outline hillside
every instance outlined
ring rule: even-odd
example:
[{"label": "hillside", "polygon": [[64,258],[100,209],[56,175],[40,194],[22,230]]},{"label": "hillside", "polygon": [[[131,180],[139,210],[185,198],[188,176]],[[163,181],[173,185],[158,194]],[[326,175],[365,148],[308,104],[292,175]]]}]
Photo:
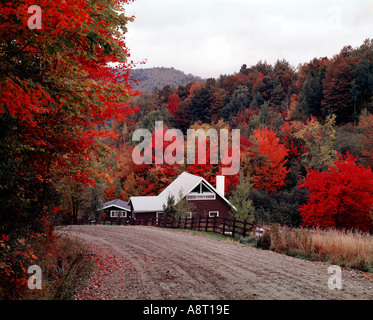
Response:
[{"label": "hillside", "polygon": [[184,85],[191,82],[203,80],[199,77],[195,76],[191,74],[186,74],[183,72],[173,68],[157,67],[155,68],[151,68],[135,69],[131,70],[131,74],[135,79],[139,80],[139,84],[136,87],[137,90],[141,91],[145,89],[151,91],[156,88],[162,89],[166,85],[175,86]]}]

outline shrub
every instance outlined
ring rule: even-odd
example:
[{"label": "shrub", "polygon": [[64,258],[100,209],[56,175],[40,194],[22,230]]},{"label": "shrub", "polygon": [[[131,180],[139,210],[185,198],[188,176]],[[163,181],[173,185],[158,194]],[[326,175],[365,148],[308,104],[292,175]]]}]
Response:
[{"label": "shrub", "polygon": [[343,229],[358,229],[362,231],[373,231],[373,226],[371,216],[371,211],[373,203],[373,174],[371,168],[366,168],[361,165],[356,163],[357,159],[353,157],[349,152],[344,158],[338,154],[339,161],[334,161],[333,166],[328,167],[329,171],[318,171],[310,169],[304,181],[300,184],[299,188],[308,188],[308,202],[298,209],[302,216],[302,225],[314,227],[318,226],[324,229],[332,228]]},{"label": "shrub", "polygon": [[[14,240],[2,237],[0,240],[0,247],[2,256],[0,262],[0,299],[14,300],[61,299],[69,299],[74,293],[77,288],[86,278],[90,273],[93,267],[91,260],[85,253],[85,246],[80,242],[64,236],[55,236],[54,233],[47,236],[40,234],[34,234],[27,239],[19,238]],[[42,271],[42,290],[29,290],[27,286],[28,279],[31,275],[27,273],[28,267],[35,264],[40,267]]]},{"label": "shrub", "polygon": [[250,237],[242,238],[242,237],[238,240],[241,244],[257,246],[258,239],[255,237]]},{"label": "shrub", "polygon": [[271,197],[266,191],[252,190],[249,191],[249,198],[253,201],[255,221],[266,224],[277,223],[281,225],[288,225],[294,227],[299,227],[301,221],[301,217],[297,209],[306,202],[306,191],[301,189],[294,188],[291,190],[284,190],[274,194]]},{"label": "shrub", "polygon": [[271,236],[270,232],[266,230],[261,238],[259,238],[257,242],[256,247],[265,250],[269,250],[271,246]]}]

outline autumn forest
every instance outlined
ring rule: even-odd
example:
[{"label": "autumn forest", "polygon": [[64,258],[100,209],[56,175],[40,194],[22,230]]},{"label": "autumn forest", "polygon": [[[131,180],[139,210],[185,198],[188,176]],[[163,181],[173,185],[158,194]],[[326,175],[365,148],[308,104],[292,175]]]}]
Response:
[{"label": "autumn forest", "polygon": [[30,16],[27,10],[33,1],[19,0],[0,4],[0,209],[0,287],[13,288],[7,293],[13,298],[22,293],[26,279],[15,276],[46,254],[52,262],[58,256],[53,238],[53,229],[56,225],[95,215],[104,202],[115,199],[129,200],[130,196],[157,195],[183,171],[202,176],[214,186],[223,165],[208,164],[201,165],[135,164],[131,157],[134,146],[132,135],[136,129],[144,128],[154,132],[155,121],[163,121],[165,128],[189,129],[241,129],[240,173],[226,177],[226,196],[239,209],[232,214],[241,219],[251,219],[263,224],[277,223],[284,226],[347,229],[373,233],[373,40],[368,39],[358,47],[345,46],[332,57],[317,57],[298,66],[292,66],[284,59],[272,64],[262,61],[249,65],[237,60],[238,72],[178,85],[167,85],[150,90],[137,90],[130,53],[121,35],[126,32],[126,24],[134,19],[115,10],[131,0],[106,0],[102,1],[68,0],[61,2],[58,9],[47,0],[38,1],[43,9],[42,29],[30,29],[27,24]]},{"label": "autumn forest", "polygon": [[[112,128],[118,136],[118,140],[112,140],[110,145],[114,151],[106,160],[107,176],[103,193],[108,198],[128,199],[133,195],[156,195],[170,183],[184,170],[204,177],[214,185],[216,175],[220,173],[220,165],[135,165],[131,160],[131,152],[134,145],[131,138],[135,128],[146,128],[154,131],[154,121],[164,121],[168,128],[178,128],[186,132],[187,128],[202,129],[241,129],[241,171],[235,176],[227,176],[226,192],[228,196],[252,206],[252,213],[256,221],[295,226],[304,225],[371,230],[372,181],[373,149],[372,139],[373,127],[372,105],[373,89],[373,42],[369,39],[358,48],[345,47],[332,58],[316,58],[295,68],[282,59],[273,66],[261,61],[252,66],[243,65],[238,73],[173,87],[168,86],[148,92],[144,91],[133,99],[133,106],[140,108],[137,112],[128,116],[126,121],[112,123]],[[340,220],[335,219],[336,211],[340,211],[343,206]],[[360,217],[356,219],[350,215],[353,210]],[[326,220],[326,212],[330,212],[330,217]]]}]

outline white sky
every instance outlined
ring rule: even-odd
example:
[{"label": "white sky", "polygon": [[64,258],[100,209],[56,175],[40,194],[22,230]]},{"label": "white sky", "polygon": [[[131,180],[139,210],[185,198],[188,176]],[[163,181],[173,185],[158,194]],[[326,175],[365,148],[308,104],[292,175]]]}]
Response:
[{"label": "white sky", "polygon": [[273,64],[277,59],[285,59],[296,68],[299,63],[308,62],[315,57],[331,57],[339,52],[345,45],[360,46],[366,38],[373,38],[373,0],[220,0],[137,0],[133,3],[125,6],[127,16],[135,15],[135,21],[128,24],[128,32],[126,36],[126,42],[131,54],[130,60],[137,62],[147,59],[147,64],[137,66],[141,68],[160,67],[170,67],[205,78],[212,77],[217,78],[221,74],[232,74],[239,71],[242,64],[253,65],[260,60]]}]

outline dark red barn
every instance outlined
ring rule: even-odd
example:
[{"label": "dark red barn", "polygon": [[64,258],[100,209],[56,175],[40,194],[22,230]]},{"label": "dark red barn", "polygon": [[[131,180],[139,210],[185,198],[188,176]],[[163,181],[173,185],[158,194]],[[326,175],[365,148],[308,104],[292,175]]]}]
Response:
[{"label": "dark red barn", "polygon": [[165,189],[157,196],[150,196],[130,197],[128,204],[131,210],[131,216],[136,219],[145,218],[160,217],[163,213],[163,205],[167,205],[167,199],[169,196],[173,196],[176,203],[182,198],[184,198],[189,202],[193,203],[195,207],[195,212],[191,213],[195,217],[227,217],[231,215],[231,210],[235,210],[234,206],[224,197],[224,176],[217,176],[217,188],[214,187],[202,177],[184,172],[179,176]]}]

